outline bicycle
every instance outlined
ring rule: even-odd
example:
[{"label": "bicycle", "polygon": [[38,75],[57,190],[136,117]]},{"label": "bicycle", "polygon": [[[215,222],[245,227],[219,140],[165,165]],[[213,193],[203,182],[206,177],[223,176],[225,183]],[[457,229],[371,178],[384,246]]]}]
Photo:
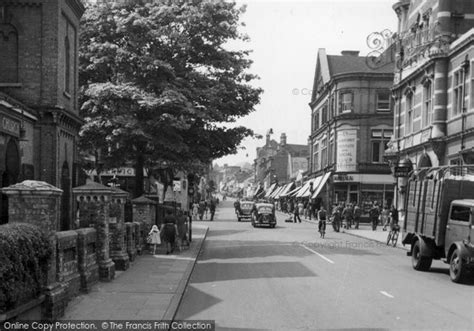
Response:
[{"label": "bicycle", "polygon": [[394,247],[396,247],[398,240],[400,229],[399,225],[397,224],[396,224],[392,226],[391,229],[388,234],[386,244],[389,245],[391,244]]}]

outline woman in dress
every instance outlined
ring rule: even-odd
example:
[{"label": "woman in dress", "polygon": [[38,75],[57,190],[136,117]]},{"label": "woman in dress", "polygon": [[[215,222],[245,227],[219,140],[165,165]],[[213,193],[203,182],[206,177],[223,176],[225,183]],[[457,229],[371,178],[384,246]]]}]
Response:
[{"label": "woman in dress", "polygon": [[155,225],[153,225],[148,235],[149,239],[150,238],[149,242],[152,246],[153,244],[153,255],[155,255],[156,251],[156,246],[161,244],[160,233],[160,232],[157,226]]},{"label": "woman in dress", "polygon": [[173,252],[175,245],[175,243],[178,232],[176,219],[173,215],[171,210],[167,210],[167,214],[164,219],[164,223],[162,227],[162,238],[167,250],[166,254],[169,254]]}]

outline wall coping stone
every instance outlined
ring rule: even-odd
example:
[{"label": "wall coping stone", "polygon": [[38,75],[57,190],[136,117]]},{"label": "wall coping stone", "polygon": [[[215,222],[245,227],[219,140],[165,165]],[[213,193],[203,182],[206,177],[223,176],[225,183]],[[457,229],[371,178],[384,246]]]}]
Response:
[{"label": "wall coping stone", "polygon": [[5,194],[10,195],[60,195],[64,191],[50,184],[43,181],[25,180],[25,181],[6,187],[0,190]]}]

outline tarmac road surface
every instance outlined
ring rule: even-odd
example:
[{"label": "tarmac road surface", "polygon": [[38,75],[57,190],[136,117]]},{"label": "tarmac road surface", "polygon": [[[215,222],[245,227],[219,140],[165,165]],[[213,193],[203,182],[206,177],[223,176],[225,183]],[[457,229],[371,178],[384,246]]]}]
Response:
[{"label": "tarmac road surface", "polygon": [[450,281],[446,264],[435,260],[430,272],[417,272],[412,269],[410,259],[403,250],[328,229],[325,239],[320,239],[314,224],[304,222],[300,224],[286,223],[280,214],[276,229],[254,228],[247,222],[237,222],[231,201],[224,201],[219,205],[214,222],[202,222],[210,227],[207,237],[176,315],[175,320],[216,320],[217,330],[255,330],[381,329],[474,330],[474,284],[457,285]]}]

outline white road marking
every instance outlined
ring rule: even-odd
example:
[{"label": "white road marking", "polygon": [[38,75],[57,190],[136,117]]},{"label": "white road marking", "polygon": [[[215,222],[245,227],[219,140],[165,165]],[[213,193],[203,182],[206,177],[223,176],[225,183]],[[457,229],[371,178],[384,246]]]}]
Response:
[{"label": "white road marking", "polygon": [[394,298],[395,297],[390,294],[384,291],[380,291],[381,294],[386,296],[390,298]]},{"label": "white road marking", "polygon": [[335,262],[331,260],[317,252],[309,248],[304,245],[302,245],[300,246],[311,252],[314,254],[318,255],[320,257],[326,261],[332,264],[336,263]]},{"label": "white road marking", "polygon": [[194,260],[194,258],[181,256],[173,255],[154,255],[154,258],[163,259],[183,260]]}]

